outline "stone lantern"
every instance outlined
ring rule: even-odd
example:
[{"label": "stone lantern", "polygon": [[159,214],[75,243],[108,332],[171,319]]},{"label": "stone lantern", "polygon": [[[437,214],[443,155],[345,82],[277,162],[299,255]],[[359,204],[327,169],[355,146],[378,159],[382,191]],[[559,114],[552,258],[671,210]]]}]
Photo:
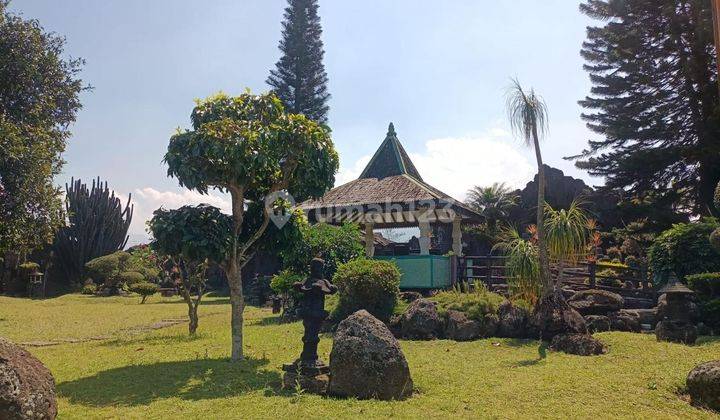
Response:
[{"label": "stone lantern", "polygon": [[324,309],[325,295],[337,293],[337,287],[324,278],[324,260],[316,258],[311,261],[309,278],[302,282],[295,283],[293,287],[301,296],[298,314],[303,321],[304,331],[303,340],[303,349],[299,359],[293,363],[283,365],[284,374],[283,379],[283,388],[292,390],[297,384],[305,391],[316,394],[325,394],[329,383],[329,366],[319,359],[317,351],[320,330],[323,322],[328,316],[328,312]]},{"label": "stone lantern", "polygon": [[688,344],[694,344],[698,335],[697,328],[694,323],[692,317],[694,303],[695,293],[680,282],[674,274],[672,274],[668,283],[661,291],[665,296],[666,303],[659,306],[659,315],[661,319],[656,326],[655,330],[656,336],[659,341],[664,341]]}]

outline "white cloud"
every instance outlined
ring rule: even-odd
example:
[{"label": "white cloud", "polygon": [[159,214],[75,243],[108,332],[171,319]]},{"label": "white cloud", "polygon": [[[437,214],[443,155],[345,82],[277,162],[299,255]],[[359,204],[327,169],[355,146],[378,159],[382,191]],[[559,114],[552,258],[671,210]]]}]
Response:
[{"label": "white cloud", "polygon": [[370,161],[371,157],[369,154],[358,159],[351,168],[343,167],[341,166],[337,174],[336,175],[335,186],[339,186],[356,179],[359,177],[363,170]]},{"label": "white cloud", "polygon": [[129,245],[147,241],[150,238],[146,231],[146,222],[152,217],[152,213],[157,209],[161,207],[168,209],[175,209],[185,205],[208,204],[219,208],[226,213],[231,213],[231,204],[228,197],[217,193],[211,193],[206,196],[195,191],[186,190],[181,192],[167,191],[160,191],[150,187],[146,187],[141,189],[136,189],[132,200],[134,208],[133,220],[129,230],[130,238]]},{"label": "white cloud", "polygon": [[[476,185],[488,186],[495,182],[505,182],[510,188],[521,188],[532,179],[536,171],[534,166],[523,153],[508,131],[501,128],[493,128],[483,136],[451,137],[428,140],[425,144],[425,150],[419,153],[410,153],[411,158],[426,182],[457,199],[464,200],[467,190]],[[364,156],[354,163],[352,167],[342,167],[337,177],[337,185],[356,179],[370,160],[370,156]]]}]

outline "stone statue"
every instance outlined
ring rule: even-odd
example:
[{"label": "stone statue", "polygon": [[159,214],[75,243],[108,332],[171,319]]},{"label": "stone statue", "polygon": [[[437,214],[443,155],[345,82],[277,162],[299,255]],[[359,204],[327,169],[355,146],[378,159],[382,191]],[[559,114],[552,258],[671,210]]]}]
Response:
[{"label": "stone statue", "polygon": [[303,320],[304,332],[303,339],[303,348],[300,358],[293,363],[284,365],[283,369],[285,373],[283,380],[284,387],[292,389],[297,383],[306,391],[319,394],[323,394],[327,391],[329,367],[318,357],[317,350],[320,330],[323,323],[329,314],[324,308],[325,296],[337,292],[337,287],[324,278],[324,260],[316,258],[311,261],[309,278],[302,282],[294,283],[293,288],[302,295],[297,312],[298,316]]}]

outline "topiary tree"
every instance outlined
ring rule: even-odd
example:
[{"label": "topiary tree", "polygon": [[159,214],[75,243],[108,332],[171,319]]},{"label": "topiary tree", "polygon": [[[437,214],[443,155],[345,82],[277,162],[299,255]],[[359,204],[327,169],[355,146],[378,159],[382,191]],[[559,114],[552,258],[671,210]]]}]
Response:
[{"label": "topiary tree", "polygon": [[[209,263],[223,261],[232,245],[232,222],[231,217],[222,213],[217,208],[203,204],[196,206],[184,206],[176,210],[159,209],[155,211],[153,217],[147,224],[153,237],[150,247],[160,255],[169,258],[172,264],[170,270],[174,276],[180,279],[180,293],[188,306],[189,328],[190,335],[195,335],[198,325],[198,309],[205,291],[206,279],[205,271]],[[194,290],[195,296],[191,296]]]},{"label": "topiary tree", "polygon": [[144,304],[147,298],[155,294],[159,291],[159,286],[156,284],[144,281],[140,281],[142,282],[135,283],[128,287],[128,290],[134,293],[141,295],[141,300],[140,304]]},{"label": "topiary tree", "polygon": [[245,213],[248,202],[274,204],[280,191],[287,191],[297,199],[320,196],[334,184],[334,174],[338,167],[338,157],[327,129],[309,120],[305,116],[286,113],[280,100],[274,94],[254,95],[246,93],[235,98],[220,94],[198,102],[191,115],[192,129],[178,133],[171,138],[164,160],[168,165],[168,175],[177,178],[182,186],[205,193],[211,188],[230,192],[232,208],[231,229],[233,234],[230,246],[224,256],[223,266],[226,272],[230,290],[231,313],[232,360],[243,359],[243,313],[244,307],[241,272],[255,243],[263,236],[270,222],[271,206],[263,206],[261,221],[257,227],[247,228]]}]

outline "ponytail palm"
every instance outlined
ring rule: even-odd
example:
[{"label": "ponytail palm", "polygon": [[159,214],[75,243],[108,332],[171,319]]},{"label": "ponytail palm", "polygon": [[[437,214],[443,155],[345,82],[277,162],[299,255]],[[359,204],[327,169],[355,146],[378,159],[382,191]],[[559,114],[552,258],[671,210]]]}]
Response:
[{"label": "ponytail palm", "polygon": [[514,298],[520,298],[534,305],[538,299],[540,290],[538,256],[537,247],[532,240],[525,240],[515,228],[509,227],[504,229],[501,237],[501,241],[493,247],[493,250],[500,250],[506,254],[505,269],[510,295]]},{"label": "ponytail palm", "polygon": [[538,169],[537,224],[537,241],[540,279],[543,286],[542,294],[547,297],[554,292],[554,285],[551,277],[545,233],[544,216],[543,210],[545,203],[545,174],[540,147],[540,139],[547,131],[548,124],[547,119],[547,108],[541,97],[531,89],[528,93],[524,90],[517,80],[513,80],[513,84],[507,93],[506,104],[510,125],[514,133],[522,138],[526,146],[534,148]]}]

